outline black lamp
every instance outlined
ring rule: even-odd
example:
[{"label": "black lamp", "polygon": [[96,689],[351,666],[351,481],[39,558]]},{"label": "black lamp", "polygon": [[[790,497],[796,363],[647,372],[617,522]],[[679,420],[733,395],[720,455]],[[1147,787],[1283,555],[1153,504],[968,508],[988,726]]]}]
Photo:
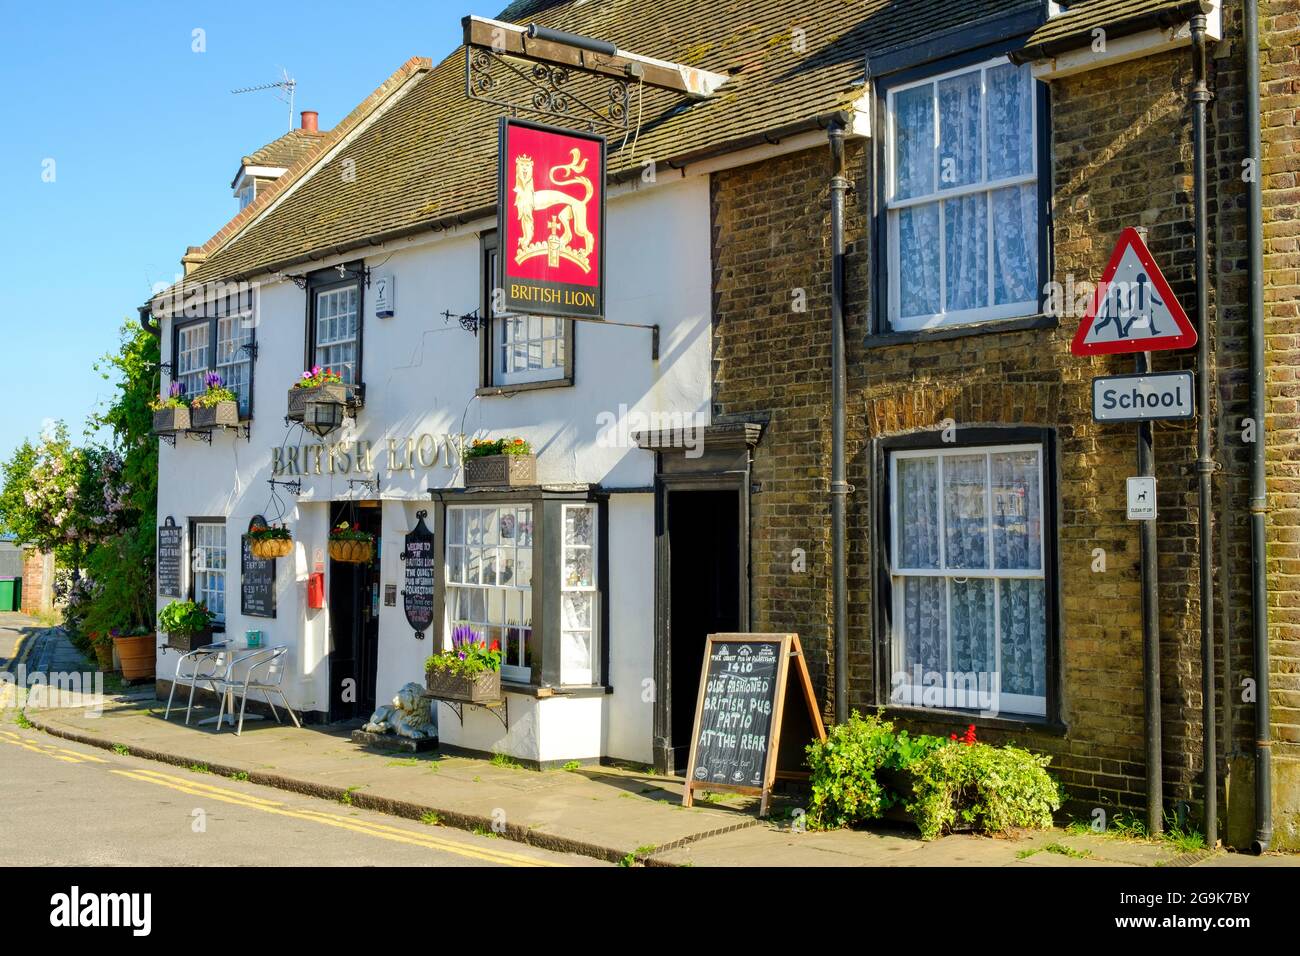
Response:
[{"label": "black lamp", "polygon": [[322,438],[341,426],[344,412],[343,405],[337,402],[317,400],[310,400],[305,403],[303,423],[304,427]]}]

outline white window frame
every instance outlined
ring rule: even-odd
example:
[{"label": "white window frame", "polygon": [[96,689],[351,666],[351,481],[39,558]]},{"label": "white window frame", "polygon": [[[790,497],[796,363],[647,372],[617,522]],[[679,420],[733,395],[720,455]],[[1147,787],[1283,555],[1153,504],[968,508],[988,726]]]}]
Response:
[{"label": "white window frame", "polygon": [[256,197],[256,190],[255,183],[249,179],[237,192],[237,197],[239,204],[239,210],[241,211],[253,202]]},{"label": "white window frame", "polygon": [[[447,505],[445,518],[444,575],[447,595],[445,618],[445,648],[450,650],[452,629],[458,624],[465,623],[479,631],[490,642],[494,636],[491,629],[499,629],[502,654],[501,679],[522,683],[531,682],[532,665],[524,665],[527,643],[537,625],[533,600],[533,582],[539,572],[535,534],[539,509],[531,502],[507,502],[478,505]],[[534,531],[527,549],[531,561],[528,587],[498,583],[482,584],[482,560],[478,565],[479,582],[453,581],[453,548],[467,556],[472,549],[496,549],[494,567],[501,567],[500,519],[503,512],[517,512],[528,508]],[[483,590],[484,618],[491,618],[491,591],[503,591],[501,605],[504,610],[512,603],[507,592],[517,592],[520,596],[521,606],[527,610],[529,634],[522,636],[518,660],[508,660],[509,645],[504,632],[511,627],[523,627],[522,622],[512,625],[509,621],[473,620],[452,615],[457,603],[452,592],[471,589]],[[469,543],[469,514],[478,512],[480,523],[484,514],[492,514],[497,525],[496,543]],[[461,512],[461,535],[456,540],[452,533],[452,512]],[[470,563],[467,559],[460,563],[467,569]],[[524,550],[516,544],[512,546],[516,552]]]},{"label": "white window frame", "polygon": [[[1045,497],[1048,476],[1045,462],[1046,446],[1037,442],[999,445],[957,445],[941,448],[896,450],[889,453],[890,511],[891,528],[888,563],[893,598],[890,643],[890,674],[905,672],[907,636],[904,632],[904,578],[942,578],[945,582],[947,661],[952,662],[951,588],[954,580],[987,579],[994,581],[993,590],[994,679],[991,686],[996,711],[1034,717],[1046,717],[1046,682],[1043,697],[1001,692],[1002,655],[1000,586],[996,582],[1015,579],[1044,581],[1044,614],[1048,616],[1047,585],[1047,517]],[[991,457],[999,453],[1028,452],[1037,455],[1038,471],[1039,567],[1035,569],[998,569],[994,567]],[[984,456],[987,569],[956,569],[946,567],[946,511],[944,503],[944,458]],[[937,458],[936,474],[939,568],[903,568],[896,565],[900,551],[899,528],[907,516],[899,514],[898,462],[902,460]],[[943,707],[971,709],[951,680],[951,665],[943,693]],[[905,690],[914,707],[935,689],[908,683],[891,686],[891,695]],[[1051,620],[1044,619],[1044,662],[1050,660],[1047,644],[1051,639]]]},{"label": "white window frame", "polygon": [[251,315],[232,315],[216,319],[216,371],[222,378],[226,386],[237,394],[241,418],[248,418],[251,412],[252,380],[252,361],[248,350],[242,347],[253,342]]},{"label": "white window frame", "polygon": [[[331,369],[340,375],[344,383],[359,385],[358,368],[360,355],[361,303],[360,289],[355,282],[342,286],[314,291],[315,298],[312,312],[313,330],[313,365]],[[332,336],[328,339],[322,336],[322,314],[321,305],[323,300],[336,298],[345,299],[350,295],[353,299],[351,309],[339,311],[330,316]],[[327,354],[333,349],[342,349],[351,345],[351,359],[344,361],[330,361],[321,356],[323,351]],[[356,320],[350,335],[342,336],[337,334],[339,318],[351,315]]]},{"label": "white window frame", "polygon": [[[600,540],[599,511],[596,503],[567,503],[562,506],[560,527],[561,567],[560,591],[561,595],[560,673],[562,686],[583,686],[595,684],[600,670],[601,609],[599,579]],[[563,616],[564,594],[590,594],[590,626],[586,628],[566,628]],[[571,545],[565,540],[569,511],[584,510],[590,512],[591,530],[591,545]],[[565,634],[584,632],[589,634],[589,658],[587,666],[571,668],[566,653]],[[568,583],[569,553],[576,550],[590,551],[590,582],[586,585],[572,585]]]},{"label": "white window frame", "polygon": [[[191,525],[193,539],[191,545],[191,567],[193,600],[206,605],[218,623],[226,622],[228,567],[228,550],[226,536],[226,523],[222,521],[206,521],[194,520]],[[220,607],[214,606],[212,595],[220,595]],[[219,544],[212,539],[219,538]]]},{"label": "white window frame", "polygon": [[[1031,111],[1031,173],[987,181],[987,70],[1011,63],[1003,56],[891,87],[887,92],[887,132],[884,152],[887,231],[888,316],[892,331],[913,331],[951,325],[962,325],[1035,315],[1040,309],[1039,299],[1017,303],[993,304],[995,289],[994,275],[992,193],[1000,189],[1039,184],[1038,115],[1036,81],[1030,78],[1030,94],[1034,99]],[[980,193],[986,195],[986,307],[946,312],[946,266],[944,250],[945,220],[944,201]],[[980,181],[943,190],[938,187],[941,170],[939,147],[941,116],[938,106],[938,86],[942,81],[976,71],[980,72]],[[900,313],[899,210],[937,203],[939,216],[939,312],[925,316],[901,317]],[[933,85],[934,155],[932,190],[924,195],[895,200],[896,180],[895,148],[897,143],[895,100],[898,94],[926,85]],[[1042,211],[1036,204],[1037,234],[1034,238],[1034,251],[1037,259],[1043,222]],[[1035,270],[1041,281],[1041,263],[1036,263]]]},{"label": "white window frame", "polygon": [[[568,351],[570,347],[572,319],[531,315],[513,312],[495,312],[493,305],[500,249],[493,245],[485,250],[487,313],[490,317],[490,381],[493,386],[506,386],[531,383],[564,381],[569,373]],[[538,367],[521,369],[507,367],[521,349],[530,358],[536,352],[539,358]],[[526,331],[522,338],[516,336],[521,322]],[[549,347],[551,354],[548,361],[546,353]]]},{"label": "white window frame", "polygon": [[173,380],[182,383],[185,387],[184,399],[188,402],[206,391],[205,378],[211,368],[211,326],[208,320],[181,325],[177,330],[176,341],[177,352]]}]

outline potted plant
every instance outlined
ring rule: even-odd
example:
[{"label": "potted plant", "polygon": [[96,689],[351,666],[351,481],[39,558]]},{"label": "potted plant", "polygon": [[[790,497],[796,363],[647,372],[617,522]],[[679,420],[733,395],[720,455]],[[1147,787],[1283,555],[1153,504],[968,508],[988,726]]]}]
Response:
[{"label": "potted plant", "polygon": [[117,635],[116,629],[108,633],[97,631],[86,631],[86,636],[93,651],[100,671],[109,672],[113,670],[113,659],[114,639]]},{"label": "potted plant", "polygon": [[342,521],[331,530],[329,538],[329,553],[333,560],[347,563],[366,564],[372,559],[374,552],[374,535],[346,521]]},{"label": "potted plant", "polygon": [[354,386],[344,383],[340,375],[331,369],[315,366],[310,370],[304,371],[300,379],[289,389],[287,411],[287,418],[293,421],[303,422],[308,402],[327,402],[347,407],[355,404],[356,391]]},{"label": "potted plant", "polygon": [[113,648],[120,660],[123,679],[132,681],[152,678],[155,673],[155,633],[142,626],[130,629],[126,634],[118,634],[112,637]]},{"label": "potted plant", "polygon": [[500,699],[500,672],[502,656],[499,642],[494,640],[489,644],[470,625],[460,624],[455,627],[451,636],[452,648],[429,657],[426,661],[426,686],[431,697],[473,703],[491,703]]},{"label": "potted plant", "polygon": [[159,628],[168,635],[168,646],[186,653],[212,642],[212,626],[215,618],[204,603],[185,600],[172,602],[162,609],[158,617]]},{"label": "potted plant", "polygon": [[464,453],[465,487],[523,487],[537,484],[536,459],[529,443],[521,437],[508,437],[494,440],[475,439]]},{"label": "potted plant", "polygon": [[153,415],[153,433],[158,434],[173,434],[190,428],[190,408],[185,399],[185,385],[180,382],[173,382],[167,397],[156,399],[149,404]]},{"label": "potted plant", "polygon": [[239,423],[239,411],[237,395],[227,387],[218,373],[208,373],[205,378],[206,391],[190,402],[190,429],[198,431],[207,431],[217,427],[236,427]]},{"label": "potted plant", "polygon": [[293,547],[292,536],[288,528],[283,525],[252,526],[247,533],[250,540],[250,550],[253,556],[261,560],[270,560],[288,556],[292,553]]}]

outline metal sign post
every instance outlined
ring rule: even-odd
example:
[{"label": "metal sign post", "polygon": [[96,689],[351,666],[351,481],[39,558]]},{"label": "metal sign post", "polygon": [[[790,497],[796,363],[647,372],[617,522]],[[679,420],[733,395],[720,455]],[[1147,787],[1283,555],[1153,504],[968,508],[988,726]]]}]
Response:
[{"label": "metal sign post", "polygon": [[[1139,522],[1140,560],[1142,595],[1144,701],[1146,720],[1145,758],[1149,771],[1147,785],[1147,829],[1150,834],[1160,833],[1163,821],[1163,792],[1162,781],[1159,620],[1156,522],[1154,518]],[[1155,485],[1155,460],[1152,422],[1148,419],[1137,423],[1137,476],[1152,478],[1151,485]],[[1135,371],[1139,375],[1150,373],[1151,357],[1149,352],[1139,352],[1135,357]]]}]

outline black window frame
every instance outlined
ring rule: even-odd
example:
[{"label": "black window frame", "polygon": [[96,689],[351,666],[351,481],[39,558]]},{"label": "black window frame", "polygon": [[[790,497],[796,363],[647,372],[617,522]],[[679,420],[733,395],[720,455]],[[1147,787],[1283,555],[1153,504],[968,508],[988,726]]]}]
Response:
[{"label": "black window frame", "polygon": [[[170,341],[171,354],[168,377],[170,382],[179,381],[179,344],[181,331],[206,324],[208,328],[208,363],[206,367],[208,372],[217,372],[219,368],[217,363],[218,321],[240,314],[229,311],[222,315],[219,310],[217,315],[188,318],[181,315],[172,317]],[[248,409],[240,411],[240,422],[250,422],[254,419],[256,388],[257,323],[253,322],[249,324],[248,360],[249,372]],[[197,396],[186,395],[187,400]]]},{"label": "black window frame", "polygon": [[[1027,33],[955,52],[921,46],[905,55],[890,56],[888,64],[873,62],[872,67],[886,66],[889,71],[872,77],[873,127],[879,133],[872,138],[871,227],[871,306],[868,312],[868,332],[864,339],[865,347],[949,339],[971,335],[1057,327],[1058,318],[1047,313],[1045,284],[1054,273],[1052,234],[1051,102],[1048,84],[1035,80],[1036,150],[1039,236],[1038,241],[1038,310],[1030,316],[984,320],[920,330],[898,330],[892,327],[889,311],[890,283],[889,217],[886,201],[890,119],[888,109],[889,92],[895,87],[1012,54],[1022,46]],[[987,40],[987,33],[975,32],[972,36]]]},{"label": "black window frame", "polygon": [[[503,691],[529,694],[545,688],[567,696],[597,696],[614,692],[610,681],[609,518],[609,494],[597,492],[548,492],[535,487],[516,491],[483,491],[470,494],[440,491],[433,494],[436,504],[434,516],[439,570],[436,576],[434,618],[434,653],[445,645],[447,586],[447,510],[456,506],[485,507],[506,504],[531,504],[534,516],[532,585],[533,607],[531,635],[533,664],[529,683],[523,684],[502,679]],[[582,504],[595,506],[597,523],[596,590],[598,605],[594,623],[598,645],[592,683],[576,685],[561,683],[561,625],[563,541],[563,505]]]},{"label": "black window frame", "polygon": [[225,516],[190,516],[187,520],[186,530],[187,534],[186,551],[187,563],[186,570],[187,576],[186,599],[192,602],[196,600],[194,557],[196,545],[196,529],[199,524],[218,524],[224,526],[226,531],[226,541],[225,596],[226,600],[225,619],[213,623],[212,629],[214,633],[225,633],[230,615],[229,607],[230,585],[230,558],[229,525]]},{"label": "black window frame", "polygon": [[481,396],[508,395],[523,391],[574,386],[575,379],[575,345],[577,321],[571,318],[560,319],[564,324],[565,365],[562,376],[536,382],[504,383],[498,382],[494,367],[496,319],[492,311],[493,294],[497,286],[497,270],[492,267],[492,256],[499,253],[498,233],[493,230],[482,233],[480,240],[480,314],[483,318],[479,325],[479,386],[475,393]]},{"label": "black window frame", "polygon": [[[875,703],[892,715],[961,726],[969,724],[1011,730],[1030,729],[1059,734],[1065,733],[1061,705],[1061,640],[1063,632],[1063,606],[1060,561],[1060,466],[1056,428],[1035,426],[975,426],[956,429],[952,441],[944,441],[944,429],[875,438],[870,442],[872,503],[870,549]],[[1036,444],[1042,447],[1044,580],[1046,627],[1045,667],[1046,701],[1044,717],[1020,714],[981,716],[979,710],[945,707],[891,704],[893,583],[890,575],[892,530],[891,507],[893,489],[889,480],[889,463],[892,452],[923,450],[949,451],[1012,444]]]},{"label": "black window frame", "polygon": [[365,291],[368,281],[368,274],[363,261],[359,260],[341,264],[345,274],[340,277],[338,265],[307,274],[305,317],[305,329],[304,370],[310,370],[315,365],[316,337],[316,307],[319,294],[353,286],[357,289],[356,373],[353,384],[359,396],[364,394],[364,353],[366,304]]}]

